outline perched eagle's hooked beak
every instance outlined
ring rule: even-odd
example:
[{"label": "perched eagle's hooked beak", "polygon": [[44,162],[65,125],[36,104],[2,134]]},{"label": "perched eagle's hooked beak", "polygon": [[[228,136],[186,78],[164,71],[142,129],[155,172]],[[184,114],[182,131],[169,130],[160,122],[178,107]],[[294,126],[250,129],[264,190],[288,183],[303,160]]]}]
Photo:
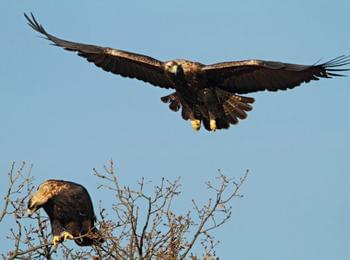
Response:
[{"label": "perched eagle's hooked beak", "polygon": [[28,202],[27,213],[30,217],[34,212],[36,212],[38,208],[37,207],[37,206],[33,201],[31,197]]}]

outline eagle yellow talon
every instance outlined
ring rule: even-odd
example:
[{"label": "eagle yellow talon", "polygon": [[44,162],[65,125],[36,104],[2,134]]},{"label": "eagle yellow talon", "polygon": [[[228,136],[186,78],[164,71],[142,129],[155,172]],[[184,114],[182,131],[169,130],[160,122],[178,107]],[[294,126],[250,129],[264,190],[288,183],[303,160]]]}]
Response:
[{"label": "eagle yellow talon", "polygon": [[70,240],[74,239],[74,236],[68,232],[66,231],[65,231],[61,233],[60,237],[63,237],[63,241],[67,240],[68,239],[72,239]]},{"label": "eagle yellow talon", "polygon": [[216,131],[217,127],[216,129],[216,121],[214,120],[210,120],[210,128],[212,131]]},{"label": "eagle yellow talon", "polygon": [[57,247],[61,240],[60,236],[54,236],[52,240],[52,241],[54,248],[58,248]]},{"label": "eagle yellow talon", "polygon": [[201,121],[197,119],[193,120],[191,120],[192,127],[195,131],[199,131],[201,126]]}]

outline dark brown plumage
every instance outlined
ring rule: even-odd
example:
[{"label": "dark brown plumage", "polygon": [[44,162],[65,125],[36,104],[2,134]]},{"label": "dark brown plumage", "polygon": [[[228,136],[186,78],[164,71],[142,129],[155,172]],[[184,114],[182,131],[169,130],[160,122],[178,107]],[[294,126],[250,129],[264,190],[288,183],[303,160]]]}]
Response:
[{"label": "dark brown plumage", "polygon": [[80,246],[89,246],[96,243],[101,243],[103,241],[94,225],[96,220],[91,199],[87,191],[82,185],[68,181],[58,180],[47,180],[40,185],[35,193],[30,198],[28,204],[28,214],[32,214],[42,207],[48,215],[50,220],[53,238],[53,243],[56,247],[58,243],[67,239],[73,239]]},{"label": "dark brown plumage", "polygon": [[36,20],[33,15],[29,17],[25,14],[28,23],[33,29],[42,34],[56,45],[70,51],[75,51],[80,55],[104,70],[126,77],[138,79],[159,87],[176,89],[174,93],[161,98],[162,102],[169,103],[169,108],[173,111],[177,111],[182,107],[182,117],[186,120],[190,120],[194,129],[199,130],[202,122],[205,128],[209,131],[228,128],[232,124],[237,124],[240,119],[246,119],[248,111],[252,110],[253,98],[236,95],[266,90],[273,91],[291,89],[309,81],[321,78],[330,78],[334,76],[341,76],[339,72],[348,70],[340,67],[350,64],[350,56],[343,55],[324,63],[313,65],[302,65],[271,61],[253,60],[226,62],[208,65],[181,59],[163,62],[147,56],[115,49],[66,41],[49,34]]}]

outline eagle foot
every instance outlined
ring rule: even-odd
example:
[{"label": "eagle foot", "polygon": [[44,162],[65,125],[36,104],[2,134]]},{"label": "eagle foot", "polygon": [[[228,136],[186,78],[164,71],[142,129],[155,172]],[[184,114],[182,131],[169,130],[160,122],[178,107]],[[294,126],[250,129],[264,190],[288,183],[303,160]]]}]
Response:
[{"label": "eagle foot", "polygon": [[201,120],[195,119],[196,120],[191,120],[192,127],[195,131],[199,131],[201,126]]},{"label": "eagle foot", "polygon": [[55,249],[56,247],[57,249],[57,247],[61,240],[61,236],[53,236],[52,242]]},{"label": "eagle foot", "polygon": [[63,241],[70,239],[70,240],[74,239],[74,236],[70,233],[66,231],[62,232],[60,235],[60,237],[63,238]]},{"label": "eagle foot", "polygon": [[216,131],[217,127],[216,125],[216,121],[217,120],[213,119],[211,120],[210,121],[210,127],[211,131]]}]

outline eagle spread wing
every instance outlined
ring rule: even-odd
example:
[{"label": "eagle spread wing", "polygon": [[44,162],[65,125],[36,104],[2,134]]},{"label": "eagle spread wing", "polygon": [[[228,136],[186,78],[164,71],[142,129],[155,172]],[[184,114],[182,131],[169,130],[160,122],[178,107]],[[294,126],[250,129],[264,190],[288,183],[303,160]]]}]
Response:
[{"label": "eagle spread wing", "polygon": [[254,99],[236,95],[265,90],[272,91],[291,89],[305,82],[336,76],[341,76],[340,72],[349,70],[340,67],[350,64],[350,56],[343,55],[324,63],[311,65],[300,65],[273,61],[251,60],[218,63],[210,65],[204,65],[200,63],[186,60],[174,60],[163,62],[147,56],[115,49],[66,41],[58,38],[46,32],[44,28],[38,23],[32,13],[30,17],[25,14],[28,23],[33,29],[42,34],[56,45],[70,51],[77,52],[79,56],[85,57],[88,61],[105,70],[125,77],[134,78],[165,88],[176,88],[175,92],[160,99],[164,102],[169,104],[170,110],[177,111],[182,107],[182,117],[186,120],[190,120],[193,128],[198,131],[202,122],[207,130],[228,128],[232,124],[236,124],[239,119],[246,119],[246,112],[251,110]]},{"label": "eagle spread wing", "polygon": [[333,76],[344,76],[336,73],[342,71],[346,71],[349,69],[339,69],[338,67],[350,64],[350,56],[343,55],[324,63],[316,65],[302,65],[285,63],[273,61],[254,60],[250,60],[231,62],[224,62],[205,66],[203,69],[209,79],[222,88],[230,92],[235,93],[242,94],[265,90],[272,91],[291,89],[298,86],[302,83],[321,78],[329,78]]},{"label": "eagle spread wing", "polygon": [[153,85],[165,88],[173,88],[172,84],[166,76],[164,72],[164,63],[153,58],[143,55],[110,48],[67,41],[56,37],[46,32],[42,25],[37,22],[32,13],[31,18],[25,14],[24,14],[28,22],[28,25],[38,32],[42,34],[55,45],[63,48],[67,50],[77,52],[79,56],[86,58],[90,62],[106,71],[126,77],[138,79],[149,83]]}]

